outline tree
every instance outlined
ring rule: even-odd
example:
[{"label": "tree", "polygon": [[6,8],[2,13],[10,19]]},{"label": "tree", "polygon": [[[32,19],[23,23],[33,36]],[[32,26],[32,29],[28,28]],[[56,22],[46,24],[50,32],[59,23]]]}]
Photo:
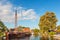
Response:
[{"label": "tree", "polygon": [[0,22],[0,30],[3,32],[7,30],[7,28],[1,20]]},{"label": "tree", "polygon": [[39,26],[40,30],[46,30],[44,31],[49,30],[51,30],[49,29],[54,30],[56,28],[56,24],[57,20],[56,15],[52,12],[46,12],[46,14],[40,17],[40,19]]},{"label": "tree", "polygon": [[[52,12],[46,12],[46,14],[40,17],[39,25],[40,31],[41,36],[45,38],[43,39],[48,39],[49,34],[49,30],[55,30],[56,28],[56,24],[57,20],[56,15]],[[50,35],[54,34],[54,32],[50,32]]]},{"label": "tree", "polygon": [[58,25],[57,28],[57,30],[60,30],[60,25]]},{"label": "tree", "polygon": [[19,26],[17,27],[18,31],[23,31],[24,28],[28,28],[30,27]]},{"label": "tree", "polygon": [[0,23],[0,37],[3,36],[5,36],[4,33],[7,29],[8,30],[7,28],[1,20]]},{"label": "tree", "polygon": [[33,29],[32,30],[34,34],[34,36],[38,36],[39,34],[39,29],[35,29],[37,28]]},{"label": "tree", "polygon": [[57,28],[56,32],[57,30],[57,33],[60,33],[60,25],[58,25]]}]

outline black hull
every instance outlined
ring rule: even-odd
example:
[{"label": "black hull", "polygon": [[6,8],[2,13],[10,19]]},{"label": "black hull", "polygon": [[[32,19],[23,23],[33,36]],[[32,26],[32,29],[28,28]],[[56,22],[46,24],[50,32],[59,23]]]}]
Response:
[{"label": "black hull", "polygon": [[32,35],[30,34],[25,34],[26,37],[30,37]]},{"label": "black hull", "polygon": [[8,39],[10,39],[21,38],[30,37],[32,35],[30,33],[26,34],[28,33],[19,33],[13,34],[15,33],[9,33],[8,35]]}]

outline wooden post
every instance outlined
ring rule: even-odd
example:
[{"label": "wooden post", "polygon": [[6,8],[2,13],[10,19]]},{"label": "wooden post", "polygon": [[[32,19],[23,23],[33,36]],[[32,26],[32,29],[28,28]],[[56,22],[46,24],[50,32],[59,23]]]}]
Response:
[{"label": "wooden post", "polygon": [[8,38],[8,32],[4,33],[6,34],[6,40],[10,40]]}]

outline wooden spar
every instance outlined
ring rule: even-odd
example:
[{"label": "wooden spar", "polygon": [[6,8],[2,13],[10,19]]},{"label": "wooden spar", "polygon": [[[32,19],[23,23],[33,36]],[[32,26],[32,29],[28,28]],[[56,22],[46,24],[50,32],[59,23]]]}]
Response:
[{"label": "wooden spar", "polygon": [[15,10],[15,29],[17,26],[17,10]]}]

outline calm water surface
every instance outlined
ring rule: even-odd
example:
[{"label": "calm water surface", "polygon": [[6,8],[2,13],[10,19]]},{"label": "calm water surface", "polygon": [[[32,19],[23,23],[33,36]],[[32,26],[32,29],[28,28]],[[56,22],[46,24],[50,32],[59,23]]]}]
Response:
[{"label": "calm water surface", "polygon": [[40,37],[39,36],[35,37],[32,35],[33,36],[23,38],[17,39],[10,39],[13,40],[40,40]]}]

